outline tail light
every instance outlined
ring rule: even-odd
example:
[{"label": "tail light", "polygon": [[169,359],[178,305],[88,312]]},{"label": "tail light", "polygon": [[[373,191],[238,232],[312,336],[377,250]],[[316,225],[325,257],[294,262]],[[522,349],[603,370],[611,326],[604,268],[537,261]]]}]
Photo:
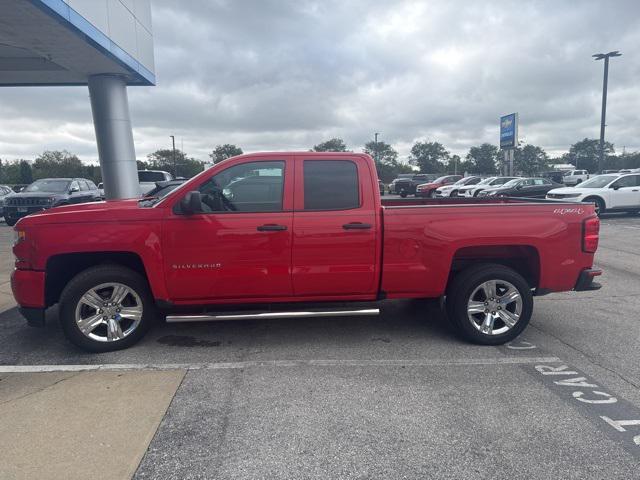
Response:
[{"label": "tail light", "polygon": [[598,217],[593,217],[586,219],[583,223],[583,231],[582,248],[584,252],[589,253],[595,253],[598,247],[599,241],[599,237],[600,221]]}]

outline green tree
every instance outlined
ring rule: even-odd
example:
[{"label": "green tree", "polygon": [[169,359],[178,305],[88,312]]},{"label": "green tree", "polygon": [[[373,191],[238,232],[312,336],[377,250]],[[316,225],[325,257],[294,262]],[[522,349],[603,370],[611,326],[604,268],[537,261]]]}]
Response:
[{"label": "green tree", "polygon": [[[592,173],[598,172],[599,146],[599,140],[584,138],[584,139],[576,143],[571,146],[568,154],[564,158],[578,169],[585,169]],[[604,149],[605,156],[608,157],[614,154],[614,146],[609,142],[605,142]]]},{"label": "green tree", "polygon": [[437,142],[416,142],[411,149],[409,160],[409,163],[419,167],[421,173],[432,173],[443,172],[446,164],[449,160],[449,153],[441,143]]},{"label": "green tree", "polygon": [[319,152],[347,152],[348,150],[346,145],[344,141],[340,138],[333,138],[326,141],[320,143],[316,145],[312,148],[312,151]]},{"label": "green tree", "polygon": [[381,141],[377,142],[371,141],[366,143],[364,147],[364,153],[368,154],[376,161],[380,163],[388,163],[392,164],[397,161],[398,156],[398,152],[389,144]]},{"label": "green tree", "polygon": [[391,145],[384,142],[377,142],[371,141],[364,145],[364,152],[373,157],[375,162],[378,178],[385,183],[389,183],[401,173],[410,173],[414,170],[408,165],[398,161],[398,153]]},{"label": "green tree", "polygon": [[33,177],[32,168],[30,164],[25,160],[19,160],[19,178],[17,183],[24,184],[29,184],[33,182]]},{"label": "green tree", "polygon": [[33,175],[34,179],[48,178],[73,177],[81,177],[85,176],[86,170],[85,166],[77,155],[71,153],[65,150],[60,151],[46,151],[39,155],[35,160],[32,167]]},{"label": "green tree", "polygon": [[[532,145],[524,145],[516,148],[514,154],[514,173],[521,175],[534,176],[542,172],[551,168],[551,161],[545,151],[540,147]],[[498,172],[503,172],[507,170],[507,166],[505,160],[505,151],[501,149],[498,153]]]},{"label": "green tree", "polygon": [[469,163],[469,172],[479,174],[493,174],[497,172],[498,152],[498,148],[494,145],[488,143],[484,143],[478,146],[471,147],[466,157],[466,158]]},{"label": "green tree", "polygon": [[225,144],[223,145],[217,145],[213,151],[209,154],[214,164],[215,164],[232,157],[243,154],[243,150],[235,145],[231,144]]},{"label": "green tree", "polygon": [[174,161],[174,154],[172,149],[161,149],[152,153],[147,156],[147,161],[138,163],[139,167],[141,165],[149,169],[155,169],[167,171],[172,173],[177,177],[181,177],[190,178],[203,171],[204,167],[203,162],[187,156],[182,150],[175,149],[175,164]]}]

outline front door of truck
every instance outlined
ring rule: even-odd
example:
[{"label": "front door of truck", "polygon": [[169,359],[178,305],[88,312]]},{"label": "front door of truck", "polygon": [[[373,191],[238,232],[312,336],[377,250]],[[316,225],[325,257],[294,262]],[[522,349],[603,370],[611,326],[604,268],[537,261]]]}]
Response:
[{"label": "front door of truck", "polygon": [[198,186],[202,201],[202,213],[187,215],[174,207],[166,219],[163,230],[163,258],[168,290],[172,300],[214,300],[283,297],[292,295],[291,276],[291,263],[293,159],[254,156],[249,159],[231,160],[229,166],[219,171]]},{"label": "front door of truck", "polygon": [[300,297],[326,296],[338,297],[376,295],[378,274],[377,257],[378,213],[376,209],[371,181],[376,173],[371,171],[364,157],[353,156],[342,158],[338,155],[327,158],[307,158],[302,155],[296,157],[296,165],[293,252],[293,284],[294,294]]}]

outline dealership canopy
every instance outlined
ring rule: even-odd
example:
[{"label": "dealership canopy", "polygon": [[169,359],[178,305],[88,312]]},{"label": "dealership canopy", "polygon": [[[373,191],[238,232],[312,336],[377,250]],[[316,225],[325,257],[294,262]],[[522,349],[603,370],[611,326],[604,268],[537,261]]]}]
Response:
[{"label": "dealership canopy", "polygon": [[155,85],[155,75],[150,0],[0,0],[0,86],[49,86],[88,85],[90,94],[98,147],[106,195],[111,198],[136,196],[138,191],[135,157],[126,89],[127,85]]}]

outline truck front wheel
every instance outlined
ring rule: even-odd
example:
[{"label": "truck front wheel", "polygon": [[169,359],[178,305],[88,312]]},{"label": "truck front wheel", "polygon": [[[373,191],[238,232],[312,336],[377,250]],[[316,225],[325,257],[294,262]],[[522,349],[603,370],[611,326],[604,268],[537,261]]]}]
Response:
[{"label": "truck front wheel", "polygon": [[470,267],[457,275],[448,288],[446,300],[447,314],[452,325],[463,338],[474,343],[486,345],[496,345],[508,342],[517,337],[527,326],[531,317],[533,306],[533,298],[531,289],[526,280],[513,269],[498,264],[483,264]]},{"label": "truck front wheel", "polygon": [[154,303],[146,279],[133,270],[117,265],[102,265],[90,268],[78,274],[67,284],[60,298],[60,322],[66,338],[78,347],[91,352],[106,352],[126,348],[139,341],[149,328],[154,319]]}]

